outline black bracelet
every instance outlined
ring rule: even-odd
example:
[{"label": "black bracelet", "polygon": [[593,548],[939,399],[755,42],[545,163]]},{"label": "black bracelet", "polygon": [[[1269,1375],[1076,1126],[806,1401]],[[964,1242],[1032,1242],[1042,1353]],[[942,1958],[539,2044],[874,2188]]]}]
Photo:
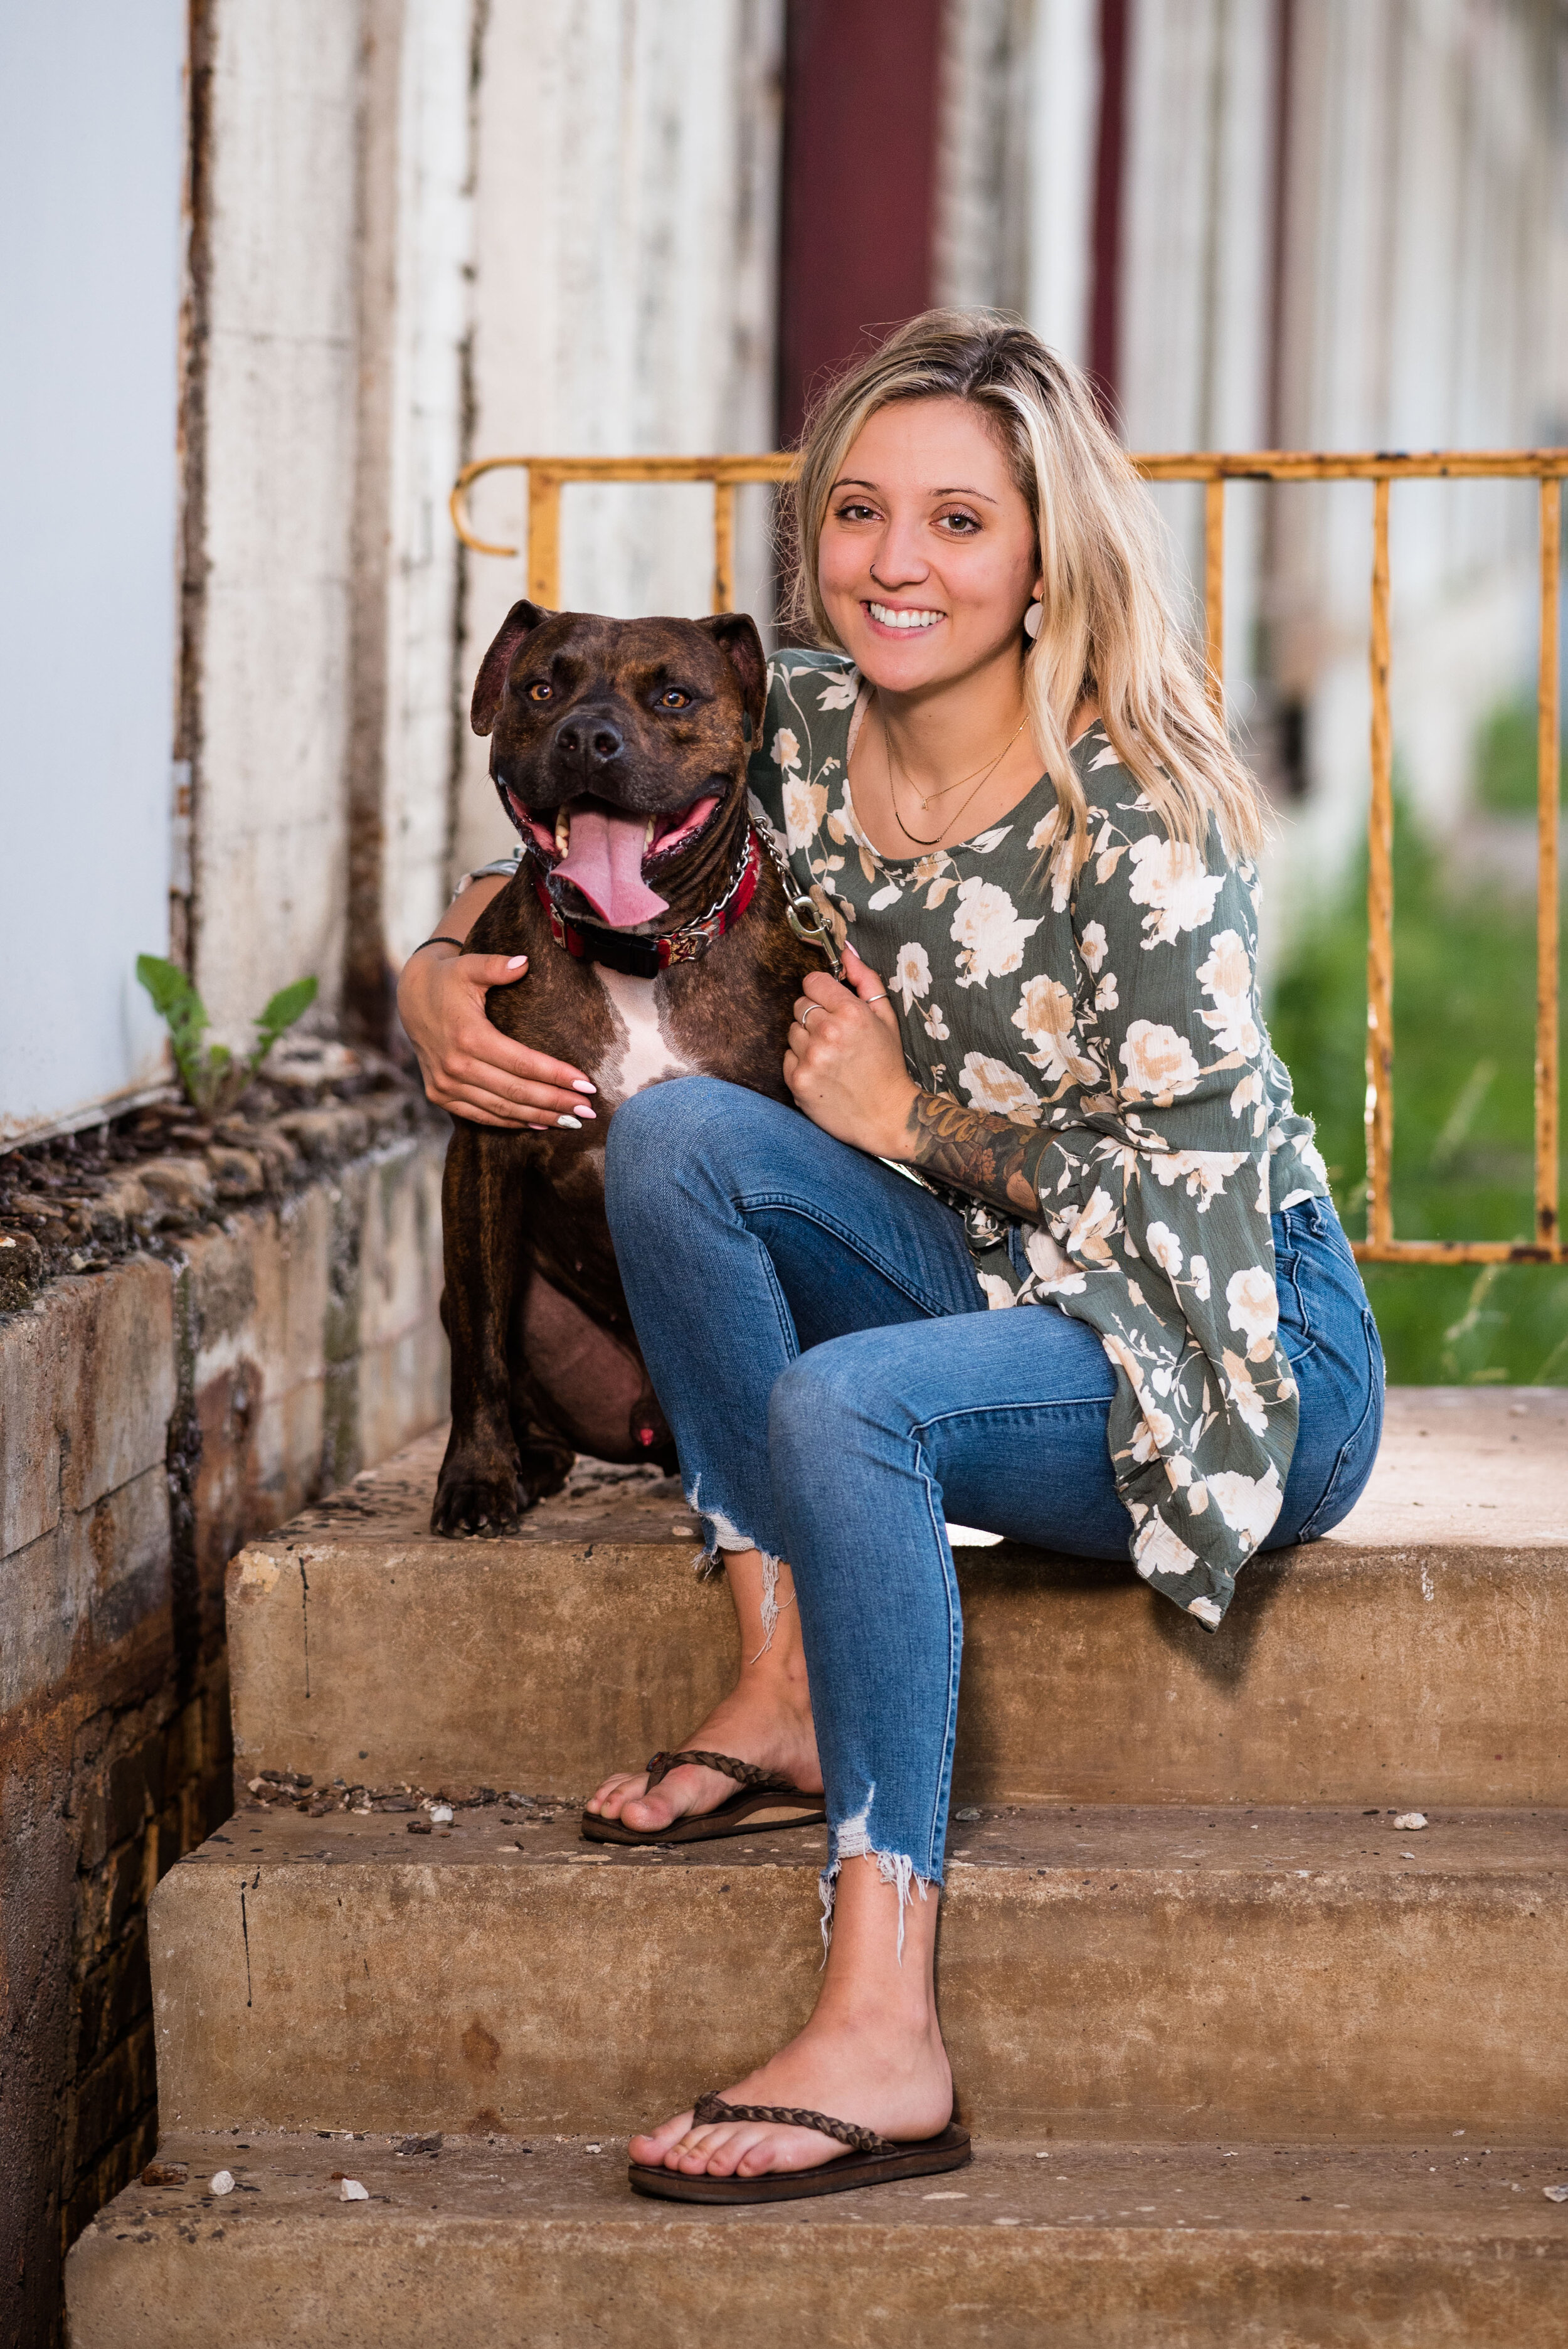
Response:
[{"label": "black bracelet", "polygon": [[459,952],[466,951],[466,942],[443,934],[437,934],[423,941],[411,951],[410,957],[429,945],[437,943],[449,943],[459,948]]}]

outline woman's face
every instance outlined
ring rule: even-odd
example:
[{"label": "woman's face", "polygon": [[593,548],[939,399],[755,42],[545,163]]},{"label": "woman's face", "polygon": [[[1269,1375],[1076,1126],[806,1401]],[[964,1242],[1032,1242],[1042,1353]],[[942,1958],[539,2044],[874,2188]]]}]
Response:
[{"label": "woman's face", "polygon": [[818,573],[821,598],[840,640],[864,677],[890,692],[909,692],[960,679],[1005,655],[1021,657],[1023,616],[1039,589],[1033,517],[980,408],[944,396],[892,402],[873,413],[848,451],[830,493],[819,548]]}]

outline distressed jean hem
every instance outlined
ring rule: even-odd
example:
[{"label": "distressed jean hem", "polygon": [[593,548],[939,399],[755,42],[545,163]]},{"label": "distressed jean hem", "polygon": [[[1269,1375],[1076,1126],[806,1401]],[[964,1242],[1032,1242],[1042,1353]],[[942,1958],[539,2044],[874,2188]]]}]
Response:
[{"label": "distressed jean hem", "polygon": [[699,1498],[702,1479],[699,1473],[686,1496],[688,1507],[704,1520],[708,1535],[707,1544],[693,1562],[700,1579],[711,1579],[723,1570],[721,1561],[724,1557],[755,1550],[762,1561],[763,1576],[761,1608],[762,1645],[749,1661],[754,1662],[769,1651],[781,1610],[777,1595],[781,1559],[739,1530],[728,1516],[703,1503]]},{"label": "distressed jean hem", "polygon": [[834,1832],[834,1855],[820,1874],[819,1888],[821,1909],[820,1927],[825,1964],[830,1943],[838,1878],[844,1859],[863,1857],[875,1860],[881,1881],[896,1886],[898,1907],[896,1957],[902,1966],[905,1932],[905,1912],[917,1892],[924,1902],[936,1881],[917,1873],[913,1859],[907,1855],[874,1850],[865,1831],[852,1826]]}]

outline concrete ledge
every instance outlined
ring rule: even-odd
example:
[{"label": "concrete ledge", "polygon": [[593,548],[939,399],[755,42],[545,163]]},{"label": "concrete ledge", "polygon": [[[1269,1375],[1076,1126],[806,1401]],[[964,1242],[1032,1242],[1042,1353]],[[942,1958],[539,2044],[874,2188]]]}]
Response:
[{"label": "concrete ledge", "polygon": [[[1065,1559],[1008,1545],[959,1552],[967,1632],[956,1780],[961,1800],[1534,1806],[1568,1803],[1568,1391],[1393,1390],[1383,1453],[1367,1494],[1347,1522],[1321,1543],[1253,1559],[1218,1636],[1184,1620],[1120,1567]],[[444,1438],[438,1433],[233,1560],[227,1581],[237,1764],[242,1782],[264,1767],[371,1783],[480,1783],[581,1796],[612,1766],[634,1764],[688,1731],[733,1675],[735,1638],[726,1594],[693,1576],[696,1543],[678,1485],[589,1488],[533,1512],[518,1538],[456,1544],[430,1539],[426,1522]]]},{"label": "concrete ledge", "polygon": [[[1466,2128],[1488,2146],[1549,2139],[1568,2099],[1568,1816],[1446,1813],[1414,1835],[1357,1814],[1090,1808],[995,1812],[956,1824],[938,1956],[944,2023],[965,2117],[992,2135],[1039,2129],[1111,2139],[1335,2137],[1352,2142]],[[160,1884],[150,1914],[160,2108],[164,2127],[623,2130],[752,2067],[806,2020],[818,1991],[820,1829],[640,1852],[582,1844],[572,1812],[542,1817],[493,1807],[462,1814],[455,1831],[411,1837],[406,1818],[240,1814]]]},{"label": "concrete ledge", "polygon": [[[624,2146],[610,2140],[449,2138],[437,2155],[399,2156],[396,2140],[257,2137],[165,2136],[160,2158],[190,2166],[186,2186],[128,2189],[79,2240],[67,2270],[72,2349],[274,2349],[281,2341],[331,2340],[335,2349],[548,2349],[589,2339],[610,2349],[686,2349],[707,2340],[767,2349],[892,2342],[929,2349],[985,2342],[987,2349],[1279,2349],[1283,2343],[1364,2349],[1556,2349],[1568,2277],[1568,2218],[1542,2194],[1568,2167],[1548,2152],[1467,2159],[1451,2145],[1271,2149],[984,2143],[962,2173],[769,2209],[706,2209],[636,2200],[625,2187]],[[204,2189],[221,2165],[242,2188],[218,2202]],[[343,2204],[334,2171],[364,2183],[369,2200]]]}]

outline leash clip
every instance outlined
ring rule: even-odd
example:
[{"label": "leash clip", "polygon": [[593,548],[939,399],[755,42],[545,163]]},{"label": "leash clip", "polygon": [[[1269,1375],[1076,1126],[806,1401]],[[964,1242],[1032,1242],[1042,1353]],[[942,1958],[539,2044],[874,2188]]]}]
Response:
[{"label": "leash clip", "polygon": [[785,911],[788,923],[793,933],[800,942],[821,952],[828,961],[835,978],[841,977],[842,964],[837,946],[830,933],[823,925],[813,900],[808,895],[800,895],[787,900]]},{"label": "leash clip", "polygon": [[773,860],[784,890],[786,921],[798,940],[823,955],[835,978],[841,979],[843,966],[837,944],[830,930],[824,926],[814,900],[809,894],[799,892],[797,879],[769,823],[759,810],[753,818],[752,830],[759,837]]}]

